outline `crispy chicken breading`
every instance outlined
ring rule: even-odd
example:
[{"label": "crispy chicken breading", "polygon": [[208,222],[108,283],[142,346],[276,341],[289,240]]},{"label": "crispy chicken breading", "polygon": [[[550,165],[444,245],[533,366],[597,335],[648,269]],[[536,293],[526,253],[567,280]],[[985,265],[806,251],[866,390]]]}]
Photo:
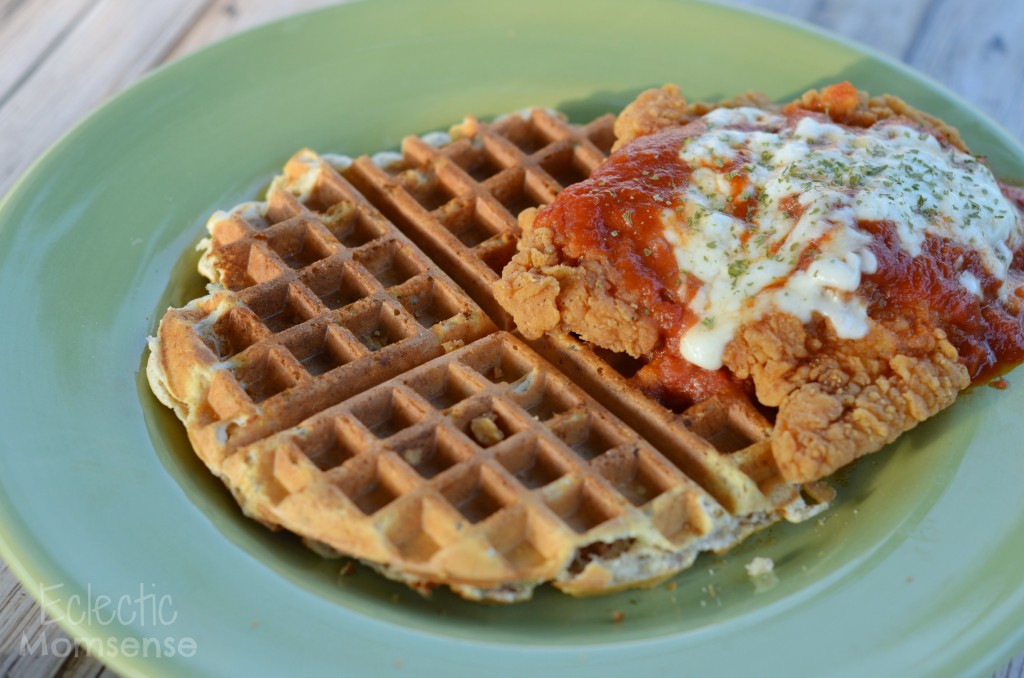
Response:
[{"label": "crispy chicken breading", "polygon": [[[956,395],[978,376],[966,368],[954,342],[937,320],[944,310],[916,300],[902,312],[874,313],[886,304],[871,302],[863,335],[843,338],[830,320],[815,310],[808,320],[778,309],[740,324],[722,352],[721,365],[736,379],[750,381],[761,404],[777,410],[771,449],[785,479],[800,483],[821,478],[864,454],[873,452],[954,402]],[[669,200],[658,196],[647,170],[642,177],[624,174],[616,154],[596,176],[600,190],[574,192],[577,212],[561,211],[526,211],[520,218],[523,234],[518,251],[495,288],[498,299],[513,315],[521,332],[530,339],[556,329],[574,332],[591,343],[648,360],[675,347],[678,339],[668,328],[688,322],[685,314],[666,320],[669,306],[683,307],[703,291],[702,284],[685,270],[675,273],[676,283],[665,281],[672,264],[655,262],[660,246],[642,243],[627,251],[618,246],[586,247],[559,230],[567,217],[575,219],[588,204],[614,242],[620,234],[608,222],[608,207],[598,207],[597,193],[607,192],[620,201],[623,220],[633,227],[636,187],[642,184],[669,211]],[[674,85],[642,93],[615,121],[616,149],[654,154],[644,139],[674,130],[690,138],[712,127],[700,117],[718,107],[754,107],[787,116],[811,115],[854,129],[898,123],[933,136],[944,148],[966,150],[956,129],[892,96],[871,98],[844,82],[803,96],[786,106],[771,105],[763,95],[749,94],[717,106],[687,102]],[[728,265],[735,282],[746,272],[750,262],[740,258]],[[673,206],[693,222],[693,206],[683,201]],[[633,269],[646,270],[650,285],[637,286]],[[795,271],[806,270],[811,259],[794,261]],[[1011,303],[1009,312],[1020,325],[1021,310]],[[959,273],[962,285],[974,290],[975,282]],[[758,208],[752,201],[742,209],[748,215]],[[745,167],[724,176],[727,180],[751,168]],[[803,203],[793,200],[794,211],[804,209]],[[708,328],[716,318],[704,317],[702,321]],[[951,329],[962,342],[960,325]]]},{"label": "crispy chicken breading", "polygon": [[[703,102],[688,102],[675,84],[667,84],[662,87],[644,91],[632,102],[626,106],[616,119],[614,129],[616,140],[612,148],[613,152],[640,137],[652,134],[666,128],[689,123],[712,110],[721,107],[731,108],[743,106],[751,106],[766,109],[776,109],[781,108],[761,92],[748,92],[728,100],[714,104]],[[812,105],[817,102],[808,102]]]},{"label": "crispy chicken breading", "polygon": [[778,409],[772,445],[777,464],[785,477],[802,481],[827,475],[866,453],[874,451],[954,402],[958,392],[969,385],[968,373],[942,330],[933,328],[924,318],[898,318],[872,323],[867,335],[857,340],[839,339],[828,323],[819,318],[806,325],[789,314],[772,314],[743,327],[726,349],[725,363],[736,376],[753,380],[759,402]]},{"label": "crispy chicken breading", "polygon": [[616,269],[598,261],[584,259],[578,262],[564,261],[562,251],[555,245],[551,228],[534,228],[537,211],[529,208],[518,217],[524,235],[519,244],[519,252],[505,270],[503,279],[497,282],[496,292],[501,303],[514,315],[519,331],[528,338],[535,339],[558,326],[570,328],[586,340],[617,352],[626,352],[636,358],[652,350],[659,340],[659,326],[652,317],[643,315],[634,301],[625,295],[615,295],[610,291],[619,287],[621,280]]}]

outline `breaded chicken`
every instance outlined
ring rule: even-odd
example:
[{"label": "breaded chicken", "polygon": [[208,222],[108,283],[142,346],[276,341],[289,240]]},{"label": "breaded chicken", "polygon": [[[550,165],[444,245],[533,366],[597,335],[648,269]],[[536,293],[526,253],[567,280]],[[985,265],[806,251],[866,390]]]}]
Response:
[{"label": "breaded chicken", "polygon": [[784,477],[798,482],[823,477],[867,452],[876,450],[953,403],[959,391],[969,385],[968,373],[942,330],[931,327],[923,318],[893,318],[886,322],[873,322],[866,337],[854,340],[838,339],[830,325],[819,318],[807,325],[788,314],[772,314],[743,327],[726,349],[725,364],[737,377],[753,381],[759,402],[778,409],[772,441],[773,454]]},{"label": "breaded chicken", "polygon": [[503,306],[513,314],[520,332],[528,338],[535,339],[557,327],[570,328],[584,339],[611,350],[639,357],[654,349],[660,338],[660,327],[651,315],[644,315],[636,301],[625,294],[613,294],[612,290],[621,289],[619,270],[605,262],[588,259],[567,262],[564,252],[554,244],[554,236],[551,228],[535,227],[537,210],[530,208],[519,215],[519,222],[524,234],[518,245],[519,250],[496,285],[496,293]]},{"label": "breaded chicken", "polygon": [[[715,123],[704,116],[718,107],[687,102],[673,85],[642,93],[616,121],[617,153],[587,182],[568,188],[551,207],[522,213],[520,248],[495,287],[496,295],[529,339],[559,328],[600,346],[639,357],[651,365],[672,364],[658,357],[685,351],[687,335],[712,336],[727,318],[707,312],[717,283],[726,301],[757,267],[785,266],[785,277],[761,286],[770,292],[785,288],[794,277],[828,276],[838,269],[818,262],[838,230],[829,225],[806,243],[796,237],[814,204],[818,184],[791,170],[804,184],[771,208],[784,214],[793,233],[780,239],[777,222],[758,223],[758,216],[769,213],[767,193],[743,193],[759,169],[748,155],[731,166],[717,158],[691,165],[664,179],[692,142],[714,144]],[[716,362],[705,356],[710,340],[690,348],[707,362],[706,369],[726,371],[732,381],[748,380],[762,405],[777,409],[771,447],[784,478],[795,483],[815,480],[882,446],[954,402],[958,392],[993,369],[1024,358],[1024,315],[1015,301],[1024,265],[1019,203],[1003,221],[1006,249],[992,236],[999,262],[937,230],[926,237],[923,259],[891,218],[852,232],[860,260],[858,289],[843,288],[843,275],[806,309],[778,297],[774,306],[752,296],[728,308],[735,325]],[[749,94],[721,105],[739,109],[733,129],[745,130],[762,124],[769,133],[807,118],[806,126],[835,135],[829,122],[843,129],[897,130],[935,146],[960,168],[974,161],[954,154],[966,149],[956,129],[892,96],[871,98],[844,82],[806,95],[784,107],[770,104],[763,95]],[[970,226],[980,210],[970,196],[962,198],[966,209],[951,216],[933,205],[950,189],[935,188],[935,198],[917,191],[930,174],[915,167],[889,182],[907,180],[907,212],[930,228]],[[851,211],[864,185],[885,174],[872,160],[856,170],[837,165],[832,154],[812,167],[838,187],[830,209]],[[700,189],[710,196],[717,185],[732,196],[716,208],[723,216],[710,221],[701,193],[684,193],[698,183],[698,171],[713,175]],[[718,261],[723,272],[716,278],[687,267],[703,265],[693,250],[698,242],[709,248],[732,237],[737,246],[709,251],[702,260]],[[679,244],[660,232],[660,220],[673,220],[691,239]],[[705,233],[727,222],[749,232],[712,239]],[[649,369],[641,385],[658,397]],[[761,260],[748,253],[754,242],[765,248]],[[1013,266],[1004,262],[1006,251],[1017,254]],[[896,158],[924,151],[900,150]],[[751,107],[765,111],[765,123]],[[844,303],[849,314],[835,312]]]},{"label": "breaded chicken", "polygon": [[614,127],[616,140],[612,148],[613,152],[640,137],[648,135],[669,127],[681,125],[691,122],[715,108],[725,107],[732,108],[743,106],[751,106],[766,109],[776,109],[781,108],[761,92],[749,92],[725,101],[714,104],[703,102],[688,102],[675,84],[667,84],[660,88],[647,90],[643,92],[632,102],[626,106],[617,118]]}]

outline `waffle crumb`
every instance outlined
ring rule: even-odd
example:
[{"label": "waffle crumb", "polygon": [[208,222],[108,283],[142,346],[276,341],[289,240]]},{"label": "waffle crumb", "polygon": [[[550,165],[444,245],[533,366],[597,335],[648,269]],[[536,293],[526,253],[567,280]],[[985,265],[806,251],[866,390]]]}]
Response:
[{"label": "waffle crumb", "polygon": [[762,577],[772,573],[774,569],[774,563],[772,559],[766,557],[758,556],[751,560],[745,567],[748,576],[752,578]]},{"label": "waffle crumb", "polygon": [[411,448],[403,452],[402,457],[408,464],[414,467],[419,466],[423,461],[426,455],[426,450],[421,447],[411,447]]},{"label": "waffle crumb", "polygon": [[505,439],[505,435],[497,425],[492,414],[487,414],[474,418],[470,423],[471,431],[475,440],[483,446],[488,447],[497,444]]},{"label": "waffle crumb", "polygon": [[454,351],[464,346],[465,344],[464,340],[460,339],[456,339],[441,344],[446,354]]},{"label": "waffle crumb", "polygon": [[772,589],[779,581],[774,571],[774,561],[770,558],[758,556],[745,565],[746,571],[755,588],[755,593],[760,593]]}]

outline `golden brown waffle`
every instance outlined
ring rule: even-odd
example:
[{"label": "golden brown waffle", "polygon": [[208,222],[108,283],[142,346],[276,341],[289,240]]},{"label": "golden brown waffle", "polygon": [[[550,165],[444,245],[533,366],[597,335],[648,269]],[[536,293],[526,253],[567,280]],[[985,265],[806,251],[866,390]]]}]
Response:
[{"label": "golden brown waffle", "polygon": [[452,275],[502,329],[515,329],[511,318],[495,299],[491,287],[515,252],[519,233],[517,216],[523,209],[551,202],[563,186],[583,180],[604,160],[613,141],[613,116],[607,115],[581,127],[568,125],[556,114],[537,108],[527,117],[512,114],[489,126],[471,117],[451,130],[454,141],[439,148],[413,136],[403,142],[401,159],[385,167],[368,157],[357,159],[345,174],[365,195]]},{"label": "golden brown waffle", "polygon": [[639,365],[564,336],[546,337],[529,345],[520,339],[490,289],[516,248],[518,211],[550,201],[562,187],[587,176],[604,158],[613,140],[611,115],[577,127],[546,111],[536,110],[486,124],[470,119],[452,129],[452,137],[407,138],[399,155],[325,160],[307,150],[296,155],[269,189],[266,202],[248,203],[213,217],[200,270],[217,284],[210,295],[167,313],[152,344],[148,375],[155,391],[183,420],[199,456],[228,485],[248,515],[295,532],[324,552],[351,555],[419,588],[445,584],[468,599],[521,600],[545,580],[572,594],[592,594],[659,581],[688,566],[700,551],[726,549],[749,533],[781,518],[800,520],[824,507],[825,492],[782,482],[767,445],[768,421],[748,402],[709,401],[681,413],[670,412],[631,387],[627,380]]}]

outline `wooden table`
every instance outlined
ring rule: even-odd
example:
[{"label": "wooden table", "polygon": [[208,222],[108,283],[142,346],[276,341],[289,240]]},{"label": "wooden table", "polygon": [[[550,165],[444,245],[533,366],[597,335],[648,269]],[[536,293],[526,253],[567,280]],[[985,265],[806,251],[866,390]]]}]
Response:
[{"label": "wooden table", "polygon": [[[60,135],[101,103],[155,67],[224,37],[284,15],[331,4],[331,0],[150,0],[0,0],[0,194],[5,193],[19,174]],[[741,0],[741,4],[769,9],[828,28],[895,57],[938,80],[986,112],[1018,138],[1024,138],[1024,12],[1022,0],[901,0]],[[44,619],[38,606],[0,562],[0,676],[114,676],[94,659],[26,656],[19,655],[19,641],[26,634],[30,642],[42,631]],[[1023,651],[997,672],[998,678],[1024,678]],[[46,628],[51,643],[55,627]]]}]

